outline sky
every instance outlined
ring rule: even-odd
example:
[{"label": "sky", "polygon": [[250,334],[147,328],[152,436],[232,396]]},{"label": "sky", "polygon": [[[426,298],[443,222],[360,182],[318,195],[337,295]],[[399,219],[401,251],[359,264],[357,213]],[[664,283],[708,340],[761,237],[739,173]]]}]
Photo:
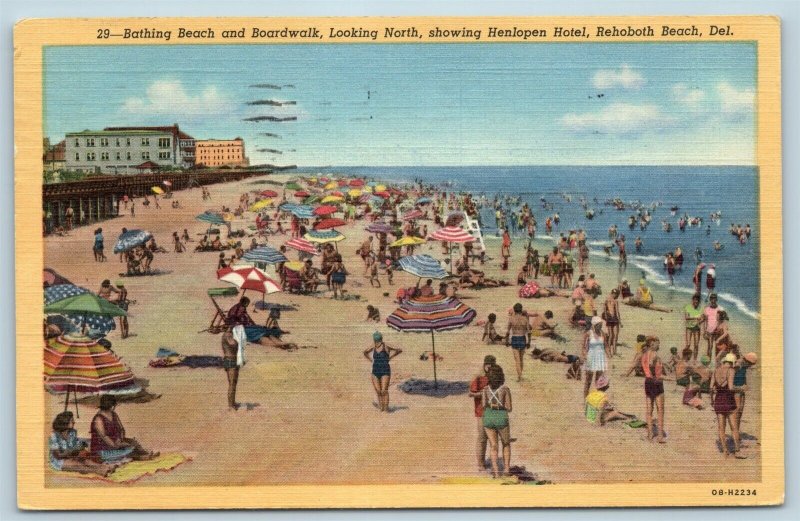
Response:
[{"label": "sky", "polygon": [[[626,164],[755,165],[755,129],[756,47],[750,43],[684,44],[648,43],[631,44],[473,43],[469,44],[379,44],[96,46],[46,48],[44,58],[44,134],[57,142],[68,132],[115,126],[180,124],[181,129],[198,139],[243,137],[251,163],[309,166],[607,165]],[[242,121],[256,116],[297,117],[297,121]],[[289,105],[248,105],[258,101],[296,102]],[[282,88],[252,87],[267,84]]]}]

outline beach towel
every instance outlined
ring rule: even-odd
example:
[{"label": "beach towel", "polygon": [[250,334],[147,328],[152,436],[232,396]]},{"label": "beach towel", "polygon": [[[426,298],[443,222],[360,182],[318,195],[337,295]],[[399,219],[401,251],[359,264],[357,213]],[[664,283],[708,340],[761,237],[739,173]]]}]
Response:
[{"label": "beach towel", "polygon": [[180,354],[176,352],[175,351],[165,347],[159,347],[159,348],[156,354],[156,357],[160,358],[164,358],[168,357],[177,356]]},{"label": "beach towel", "polygon": [[83,474],[75,472],[60,472],[57,474],[72,477],[104,481],[112,483],[129,484],[135,482],[144,477],[159,472],[167,472],[192,459],[179,453],[170,453],[168,454],[163,454],[149,461],[132,461],[117,468],[113,473],[106,477],[89,474]]},{"label": "beach towel", "polygon": [[237,366],[242,367],[246,362],[244,352],[247,339],[246,333],[243,325],[237,325],[232,329],[232,334],[234,338],[238,343],[237,360]]}]

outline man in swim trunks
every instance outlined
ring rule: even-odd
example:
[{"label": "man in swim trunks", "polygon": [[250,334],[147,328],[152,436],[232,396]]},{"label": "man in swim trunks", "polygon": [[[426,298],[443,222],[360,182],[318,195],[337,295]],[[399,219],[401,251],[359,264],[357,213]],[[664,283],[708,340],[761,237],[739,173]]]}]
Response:
[{"label": "man in swim trunks", "polygon": [[522,381],[523,361],[523,355],[526,348],[530,347],[530,335],[531,329],[528,317],[523,312],[523,308],[520,303],[516,303],[513,308],[513,313],[509,318],[507,330],[505,338],[506,344],[512,347],[518,376],[517,381]]}]

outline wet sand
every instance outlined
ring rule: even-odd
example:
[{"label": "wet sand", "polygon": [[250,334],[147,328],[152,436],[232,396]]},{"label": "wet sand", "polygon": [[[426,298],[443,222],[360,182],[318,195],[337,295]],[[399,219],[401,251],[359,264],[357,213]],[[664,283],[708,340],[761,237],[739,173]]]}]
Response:
[{"label": "wet sand", "polygon": [[[220,336],[204,332],[215,312],[205,290],[227,285],[216,280],[217,253],[185,252],[172,252],[171,233],[187,228],[196,242],[207,226],[193,217],[208,208],[235,207],[242,192],[273,187],[250,180],[210,186],[212,201],[202,201],[200,189],[174,193],[183,209],[171,209],[169,200],[161,200],[161,210],[145,209],[137,199],[135,219],[128,215],[102,223],[109,261],[96,264],[91,253],[94,225],[77,229],[67,237],[47,237],[45,264],[78,284],[96,292],[104,278],[116,280],[125,267],[111,251],[121,227],[149,229],[168,253],[156,255],[152,265],[161,275],[125,278],[130,300],[130,337],[122,340],[117,329],[108,336],[114,350],[159,399],[144,403],[121,403],[117,409],[129,433],[153,451],[180,452],[194,459],[173,471],[141,479],[137,486],[182,485],[433,483],[444,477],[477,475],[474,453],[476,422],[467,394],[442,398],[404,394],[396,386],[409,378],[433,379],[432,362],[420,360],[420,354],[430,349],[430,334],[397,333],[384,324],[365,323],[367,303],[379,308],[382,320],[397,307],[391,302],[398,287],[414,285],[418,278],[396,270],[393,287],[381,276],[382,289],[371,288],[356,250],[367,234],[362,221],[340,229],[348,238],[337,245],[350,273],[345,289],[360,300],[335,301],[325,296],[269,295],[266,300],[297,307],[282,314],[281,327],[291,332],[285,339],[303,347],[293,352],[247,344],[247,364],[240,373],[237,399],[246,406],[236,412],[226,409],[226,377],[222,369],[150,368],[148,362],[162,345],[185,355],[221,355]],[[600,428],[585,421],[581,383],[565,378],[567,366],[525,359],[525,381],[516,383],[511,348],[482,344],[482,327],[472,326],[436,335],[436,350],[444,359],[437,364],[439,380],[468,382],[479,372],[484,355],[493,353],[504,368],[515,404],[511,415],[512,463],[555,483],[759,481],[760,451],[756,441],[747,442],[745,460],[725,459],[717,449],[716,418],[710,407],[698,412],[680,404],[683,389],[665,381],[668,443],[661,445],[646,440],[645,429],[631,429],[617,422]],[[661,336],[661,357],[669,357],[669,346],[683,347],[683,313],[661,313],[622,306],[623,326],[620,341],[632,347],[638,333]],[[361,356],[375,330],[383,331],[386,342],[405,351],[392,362],[391,413],[379,413],[370,379],[371,364]],[[620,410],[644,417],[643,379],[623,376],[634,350],[623,346],[611,365],[611,395]],[[498,330],[505,332],[507,310],[518,300],[516,286],[459,292],[459,297],[484,320],[491,311],[498,315]],[[539,345],[580,355],[581,335],[566,324],[572,308],[567,298],[523,299],[526,311],[552,310],[567,343],[535,338]],[[512,247],[511,269],[500,272],[498,240],[487,237],[487,275],[513,282],[524,257],[524,241],[519,237]],[[760,382],[757,368],[748,375],[749,388],[742,432],[760,438]],[[757,351],[758,322],[733,313],[731,332],[745,351]],[[592,268],[607,293],[617,280],[616,262],[592,258]],[[47,471],[48,486],[109,486]],[[657,303],[681,309],[687,297],[654,287]],[[94,407],[81,406],[76,426],[80,436],[87,436]],[[47,396],[47,437],[51,418],[63,408],[62,396]],[[441,246],[433,242],[416,250],[441,258]],[[270,236],[268,244],[278,247],[290,237]],[[268,316],[260,311],[251,316],[261,324]],[[224,298],[219,301],[228,308],[236,299]],[[639,280],[635,270],[629,269],[628,280]],[[288,175],[269,176],[269,180],[286,180]]]}]

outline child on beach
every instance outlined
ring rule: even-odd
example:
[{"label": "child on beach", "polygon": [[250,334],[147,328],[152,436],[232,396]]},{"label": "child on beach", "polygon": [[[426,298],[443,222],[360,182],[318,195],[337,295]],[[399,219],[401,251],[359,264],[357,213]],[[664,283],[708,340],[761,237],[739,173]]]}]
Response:
[{"label": "child on beach", "polygon": [[371,305],[367,305],[367,314],[366,321],[370,321],[378,323],[380,322],[380,313],[378,309]]},{"label": "child on beach", "polygon": [[381,284],[378,277],[378,263],[376,258],[374,254],[370,254],[367,259],[367,272],[369,280],[371,287],[375,287],[380,288]]},{"label": "child on beach", "polygon": [[495,326],[497,317],[493,312],[488,315],[488,319],[484,327],[483,335],[481,340],[487,344],[499,344],[503,342],[503,338],[496,330]]}]

